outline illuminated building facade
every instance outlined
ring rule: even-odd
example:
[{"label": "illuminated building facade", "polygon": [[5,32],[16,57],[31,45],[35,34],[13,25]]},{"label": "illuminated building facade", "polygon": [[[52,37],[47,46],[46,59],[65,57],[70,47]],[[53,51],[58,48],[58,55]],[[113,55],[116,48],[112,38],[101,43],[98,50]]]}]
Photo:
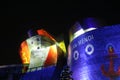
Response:
[{"label": "illuminated building facade", "polygon": [[88,18],[83,21],[83,23],[77,22],[71,28],[69,36],[70,36],[70,42],[68,46],[68,49],[65,48],[67,47],[65,44],[64,39],[61,39],[61,41],[58,41],[45,30],[43,29],[38,29],[32,30],[32,29],[28,31],[28,38],[23,41],[20,46],[19,53],[20,56],[22,61],[22,64],[18,65],[10,65],[2,66],[0,69],[0,80],[4,80],[2,79],[9,80],[64,80],[69,78],[71,80],[104,80],[119,80],[120,78],[120,28],[120,24],[117,25],[105,26],[98,28],[101,25],[93,18]]},{"label": "illuminated building facade", "polygon": [[[28,64],[28,66],[24,68],[23,67],[23,71],[25,74],[26,75],[22,76],[22,80],[28,80],[32,78],[34,78],[31,80],[34,80],[35,76],[37,79],[44,80],[54,80],[58,79],[61,71],[63,67],[64,65],[65,67],[66,58],[67,54],[66,56],[66,48],[64,42],[64,40],[63,40],[59,42],[55,40],[56,39],[52,37],[48,32],[43,29],[32,30],[32,29],[28,31],[28,34],[29,38],[22,42],[20,48],[20,52],[19,50],[21,58],[21,59],[23,63],[24,66],[24,64]],[[40,75],[41,73],[41,77]],[[32,74],[34,75],[31,75]]]},{"label": "illuminated building facade", "polygon": [[69,46],[68,51],[68,65],[69,65],[71,70],[73,74],[72,73],[72,78],[75,80],[119,80],[120,78],[120,44],[120,24],[116,25],[106,26],[89,31],[85,32],[84,34],[80,35],[72,40]]}]

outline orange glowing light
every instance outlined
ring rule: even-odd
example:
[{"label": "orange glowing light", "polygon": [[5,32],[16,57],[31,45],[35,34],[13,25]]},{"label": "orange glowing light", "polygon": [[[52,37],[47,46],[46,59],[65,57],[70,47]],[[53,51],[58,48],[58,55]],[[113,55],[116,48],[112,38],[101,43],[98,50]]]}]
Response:
[{"label": "orange glowing light", "polygon": [[29,64],[30,62],[30,54],[27,43],[26,41],[23,41],[20,46],[20,56],[22,60],[23,65],[24,64]]},{"label": "orange glowing light", "polygon": [[44,64],[45,64],[45,66],[53,65],[57,63],[57,49],[56,45],[52,45],[51,47],[50,45],[50,49],[46,60]]},{"label": "orange glowing light", "polygon": [[57,41],[49,34],[48,35],[48,31],[47,33],[44,29],[39,29],[41,30],[37,30],[38,35],[45,36],[49,38],[55,42]]}]

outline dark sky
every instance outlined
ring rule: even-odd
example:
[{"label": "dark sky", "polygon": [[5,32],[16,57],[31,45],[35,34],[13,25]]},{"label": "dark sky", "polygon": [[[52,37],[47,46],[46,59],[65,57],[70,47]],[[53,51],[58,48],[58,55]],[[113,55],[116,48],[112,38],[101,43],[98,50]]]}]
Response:
[{"label": "dark sky", "polygon": [[0,65],[13,64],[17,64],[21,63],[18,51],[20,43],[24,40],[25,40],[28,29],[30,29],[36,27],[44,28],[46,30],[54,36],[60,36],[58,35],[63,34],[67,37],[66,38],[68,37],[68,33],[67,33],[69,29],[75,21],[80,21],[85,18],[88,17],[95,17],[100,19],[103,21],[104,25],[108,25],[119,24],[120,22],[120,7],[117,2],[106,2],[101,0],[99,1],[94,1],[88,0],[90,1],[83,0],[85,1],[77,2],[60,2],[62,1],[57,2],[53,1],[53,2],[30,2],[8,2],[8,5],[5,7],[3,7],[3,11],[1,17],[2,22],[1,27],[1,47],[0,47],[2,51],[0,53],[1,53],[0,58]]}]

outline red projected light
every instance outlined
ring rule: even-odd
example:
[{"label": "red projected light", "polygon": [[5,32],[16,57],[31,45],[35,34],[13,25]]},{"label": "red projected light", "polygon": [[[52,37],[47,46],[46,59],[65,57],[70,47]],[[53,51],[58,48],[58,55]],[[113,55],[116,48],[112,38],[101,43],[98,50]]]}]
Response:
[{"label": "red projected light", "polygon": [[25,64],[29,64],[29,68],[42,67],[50,66],[51,65],[55,65],[57,62],[57,48],[55,42],[56,42],[55,39],[44,30],[42,29],[38,30],[35,31],[37,31],[37,35],[33,36],[32,36],[21,43],[20,48],[20,49],[19,53],[22,60],[22,63]]}]

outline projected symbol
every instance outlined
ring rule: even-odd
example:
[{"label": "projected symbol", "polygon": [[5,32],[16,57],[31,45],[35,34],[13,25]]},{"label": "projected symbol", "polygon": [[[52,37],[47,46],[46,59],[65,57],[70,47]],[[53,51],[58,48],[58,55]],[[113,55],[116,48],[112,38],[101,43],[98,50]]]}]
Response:
[{"label": "projected symbol", "polygon": [[79,57],[79,53],[76,49],[76,51],[74,51],[74,56],[73,56],[76,61]]},{"label": "projected symbol", "polygon": [[101,66],[102,74],[105,75],[105,76],[110,78],[110,80],[114,80],[116,77],[120,77],[120,65],[117,71],[114,70],[114,63],[113,58],[117,58],[118,57],[115,53],[114,55],[114,50],[112,46],[109,46],[108,49],[109,54],[108,57],[110,59],[109,66],[109,71],[107,72],[106,70],[105,72],[104,65]]},{"label": "projected symbol", "polygon": [[85,49],[85,52],[89,55],[93,54],[94,50],[94,48],[92,44],[88,44]]}]

